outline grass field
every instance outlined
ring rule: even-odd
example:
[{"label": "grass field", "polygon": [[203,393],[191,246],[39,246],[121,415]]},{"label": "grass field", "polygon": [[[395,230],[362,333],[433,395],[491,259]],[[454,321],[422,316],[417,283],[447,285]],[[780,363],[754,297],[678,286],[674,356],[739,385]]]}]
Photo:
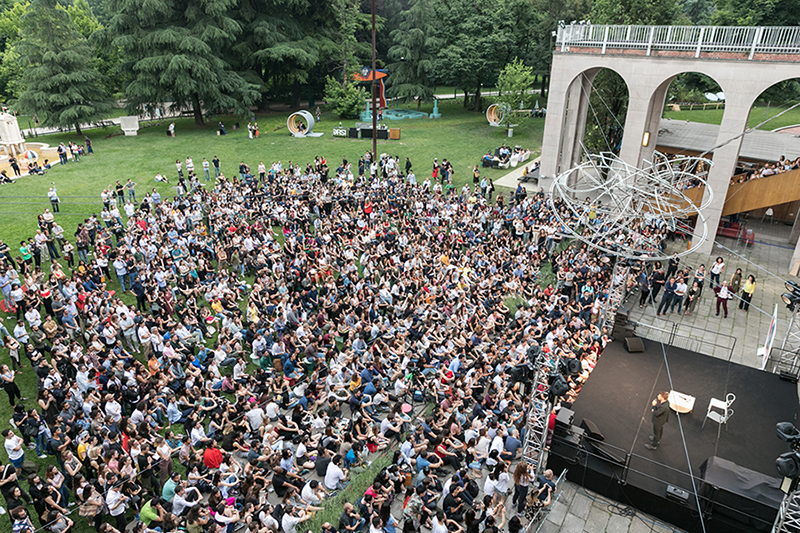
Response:
[{"label": "grass field", "polygon": [[[723,116],[724,110],[716,110],[672,111],[666,111],[663,117],[678,120],[687,120],[692,122],[696,122],[712,124],[720,124]],[[775,116],[786,109],[791,106],[776,107],[761,105],[755,105],[751,111],[748,121],[748,126],[753,127],[767,119]],[[765,124],[761,129],[768,130],[773,130],[784,127],[800,124],[800,107],[791,110],[779,117]]]},{"label": "grass field", "polygon": [[[223,174],[237,175],[239,162],[243,160],[255,171],[260,160],[269,166],[273,161],[309,163],[318,155],[325,156],[334,170],[344,156],[353,163],[372,146],[371,140],[355,140],[331,137],[331,128],[340,122],[325,112],[316,130],[326,134],[320,138],[295,139],[289,136],[286,127],[287,113],[258,116],[261,135],[257,140],[249,140],[246,129],[233,130],[232,125],[238,121],[243,127],[247,122],[233,117],[223,117],[229,133],[225,138],[216,135],[217,118],[208,119],[208,127],[195,127],[191,119],[176,121],[176,138],[165,136],[166,124],[141,129],[136,137],[117,136],[105,139],[113,130],[90,130],[85,132],[92,138],[95,154],[63,166],[57,164],[44,176],[20,178],[14,185],[0,186],[0,237],[16,251],[21,241],[35,234],[37,215],[50,205],[46,194],[52,182],[56,185],[61,199],[61,211],[56,217],[70,240],[77,224],[84,218],[101,211],[100,193],[107,186],[132,178],[137,184],[137,198],[155,187],[163,196],[175,193],[170,186],[154,182],[155,173],[165,174],[171,179],[176,177],[175,160],[191,156],[202,174],[201,160],[204,156],[210,161],[215,155],[220,158]],[[422,119],[390,123],[391,127],[401,127],[401,141],[379,141],[378,151],[410,158],[419,180],[430,172],[434,158],[451,160],[455,170],[454,180],[459,186],[471,178],[471,168],[485,152],[506,142],[530,148],[534,156],[539,155],[544,119],[530,119],[515,129],[514,139],[507,139],[505,129],[489,127],[483,114],[475,114],[464,110],[458,101],[448,101],[439,106],[444,118],[437,120]],[[36,380],[29,366],[16,379],[28,406],[35,406]],[[366,477],[357,481],[353,490],[343,494],[315,519],[314,524],[331,517],[338,517],[343,499],[348,499],[367,481]],[[83,138],[72,134],[54,134],[34,139],[54,146],[63,141],[83,142]],[[0,428],[6,428],[12,413],[4,394],[0,401]],[[94,528],[73,512],[76,533],[89,533]],[[495,180],[505,174],[506,170],[481,169]],[[25,458],[45,464],[55,464],[54,457],[39,461],[30,450]],[[0,516],[0,529],[10,531],[9,516]],[[3,348],[0,352],[0,361],[9,363],[8,351]],[[4,321],[7,328],[13,329],[13,315]],[[116,280],[110,280],[110,288],[119,289]],[[129,294],[122,296],[127,303],[134,303]],[[4,449],[0,455],[5,462],[6,458]],[[27,128],[24,118],[20,125]]]},{"label": "grass field", "polygon": [[[136,137],[117,136],[105,139],[112,129],[86,132],[92,138],[95,155],[84,157],[80,163],[71,162],[64,166],[56,165],[44,177],[24,177],[12,185],[0,186],[0,238],[16,249],[21,239],[32,236],[36,228],[36,216],[49,206],[46,194],[53,181],[57,187],[61,202],[61,213],[57,217],[69,236],[82,219],[103,209],[99,196],[104,187],[130,178],[138,184],[137,198],[155,186],[163,196],[175,193],[170,185],[156,184],[153,179],[158,172],[172,178],[177,177],[174,160],[191,156],[200,172],[202,158],[220,157],[222,173],[231,176],[238,173],[238,164],[244,160],[254,172],[260,160],[267,165],[279,160],[286,166],[289,161],[305,165],[319,155],[326,158],[330,167],[334,170],[345,156],[352,164],[372,146],[371,141],[331,137],[331,129],[340,121],[325,112],[315,131],[325,132],[324,137],[297,139],[290,136],[286,128],[286,113],[258,116],[260,138],[250,141],[245,127],[246,121],[232,117],[223,117],[229,136],[216,136],[217,118],[208,119],[208,127],[195,127],[191,119],[176,120],[176,137],[168,138],[165,134],[167,124],[141,129]],[[378,151],[401,157],[401,164],[409,157],[419,181],[430,172],[434,158],[449,160],[455,169],[454,180],[459,186],[472,177],[471,169],[486,151],[506,143],[529,147],[535,157],[540,150],[544,119],[529,119],[514,131],[514,138],[508,140],[505,129],[489,127],[484,115],[467,112],[456,102],[446,102],[439,107],[444,117],[438,120],[419,119],[390,122],[389,126],[401,128],[401,139],[397,141],[378,141]],[[82,138],[72,134],[54,134],[36,138],[53,146],[63,141],[82,142]],[[487,175],[495,179],[505,174],[505,170],[481,169]],[[238,121],[243,129],[233,130],[232,125]],[[354,121],[343,121],[344,126],[352,125]]]}]

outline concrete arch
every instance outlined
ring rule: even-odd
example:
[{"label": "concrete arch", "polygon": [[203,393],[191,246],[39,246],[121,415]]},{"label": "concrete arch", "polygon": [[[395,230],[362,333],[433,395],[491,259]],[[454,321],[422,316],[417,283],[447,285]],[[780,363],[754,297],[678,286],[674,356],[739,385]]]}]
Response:
[{"label": "concrete arch", "polygon": [[[630,80],[626,77],[631,75],[599,61],[595,64],[585,63],[570,71],[564,72],[564,77],[554,81],[552,76],[548,102],[548,110],[545,122],[545,129],[548,130],[548,123],[555,136],[552,144],[556,147],[557,153],[554,172],[547,175],[554,175],[575,166],[581,159],[581,143],[584,137],[589,108],[589,99],[594,80],[599,73],[605,69],[612,71],[624,81],[630,98],[632,85]],[[563,87],[558,94],[552,93],[555,83]],[[553,118],[560,121],[556,123]]]}]

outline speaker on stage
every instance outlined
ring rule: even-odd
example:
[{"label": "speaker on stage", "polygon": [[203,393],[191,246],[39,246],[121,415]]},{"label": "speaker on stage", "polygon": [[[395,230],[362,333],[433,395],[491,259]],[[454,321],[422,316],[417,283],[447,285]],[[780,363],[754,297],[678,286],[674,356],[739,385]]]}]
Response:
[{"label": "speaker on stage", "polygon": [[574,413],[572,410],[562,407],[556,414],[555,426],[554,431],[556,435],[563,435],[567,433],[573,425]]},{"label": "speaker on stage", "polygon": [[638,337],[626,337],[624,342],[626,350],[630,353],[643,352],[644,350],[644,345],[642,339]]},{"label": "speaker on stage", "polygon": [[558,455],[567,461],[573,463],[577,462],[577,458],[578,454],[581,449],[584,435],[584,430],[576,426],[571,426],[567,432],[563,435],[554,435],[551,445],[550,453]]},{"label": "speaker on stage", "polygon": [[348,131],[348,138],[352,138],[355,139],[359,138],[359,130],[356,128],[349,128]]},{"label": "speaker on stage", "polygon": [[598,441],[604,441],[604,435],[600,431],[597,425],[592,421],[588,419],[584,418],[579,426],[586,431],[586,436],[591,439]]}]

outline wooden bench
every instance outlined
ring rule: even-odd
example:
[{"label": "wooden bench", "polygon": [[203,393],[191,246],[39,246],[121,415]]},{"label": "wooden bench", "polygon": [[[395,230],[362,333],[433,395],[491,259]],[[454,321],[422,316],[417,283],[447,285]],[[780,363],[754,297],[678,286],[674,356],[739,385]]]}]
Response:
[{"label": "wooden bench", "polygon": [[740,235],[744,233],[744,224],[736,222],[731,222],[733,223],[720,224],[717,229],[716,236],[722,236],[736,239],[740,237]]}]

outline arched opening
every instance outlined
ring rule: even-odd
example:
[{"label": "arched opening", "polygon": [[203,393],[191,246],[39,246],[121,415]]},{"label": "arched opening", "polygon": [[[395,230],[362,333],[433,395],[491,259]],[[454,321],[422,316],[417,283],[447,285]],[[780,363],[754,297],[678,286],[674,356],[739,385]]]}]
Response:
[{"label": "arched opening", "polygon": [[609,152],[619,154],[621,147],[629,101],[629,91],[625,80],[616,72],[606,67],[595,71],[588,95],[588,108],[584,125],[583,145],[587,151],[592,153]]}]

